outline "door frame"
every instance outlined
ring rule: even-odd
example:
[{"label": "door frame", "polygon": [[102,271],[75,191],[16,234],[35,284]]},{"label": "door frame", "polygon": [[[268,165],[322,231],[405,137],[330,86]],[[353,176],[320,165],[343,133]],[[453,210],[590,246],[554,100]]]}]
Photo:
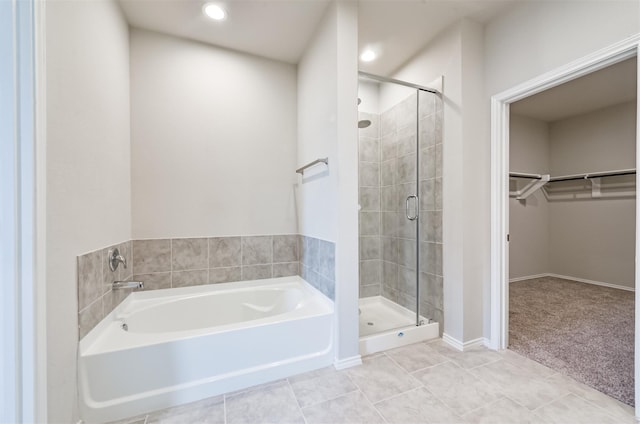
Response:
[{"label": "door frame", "polygon": [[0,421],[31,422],[45,422],[47,418],[46,250],[46,74],[45,70],[46,54],[45,2],[33,0],[12,0],[3,4],[2,48],[8,59],[2,64],[1,85],[7,89],[0,108],[5,111],[3,125],[0,131],[0,163],[0,214],[3,218],[0,223],[0,275],[2,283],[0,290],[0,358],[0,394]]},{"label": "door frame", "polygon": [[[491,262],[490,299],[491,335],[488,345],[493,349],[506,349],[508,344],[508,303],[509,251],[507,238],[509,227],[509,130],[510,104],[630,58],[639,57],[640,45],[640,33],[619,42],[495,95],[491,99]],[[640,325],[640,290],[635,291],[635,387],[636,399],[640,393]],[[640,107],[638,107],[636,122],[636,164],[640,164]],[[640,226],[640,211],[636,197],[636,227],[635,246],[636,264],[640,248],[638,233]],[[640,281],[640,269],[635,265],[635,283],[637,288]],[[636,174],[636,187],[640,186],[640,174]],[[638,77],[638,88],[640,92],[640,71]],[[640,98],[638,94],[637,103]]]}]

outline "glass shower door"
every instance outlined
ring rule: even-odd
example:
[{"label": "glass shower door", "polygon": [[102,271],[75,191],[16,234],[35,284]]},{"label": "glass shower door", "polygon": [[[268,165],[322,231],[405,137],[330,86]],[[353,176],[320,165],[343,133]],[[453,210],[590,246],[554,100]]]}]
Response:
[{"label": "glass shower door", "polygon": [[413,325],[417,323],[418,271],[419,247],[418,243],[419,201],[418,174],[418,94],[416,89],[393,83],[361,78],[359,92],[360,102],[359,106],[360,226],[360,309],[361,313],[360,332],[361,336]]}]

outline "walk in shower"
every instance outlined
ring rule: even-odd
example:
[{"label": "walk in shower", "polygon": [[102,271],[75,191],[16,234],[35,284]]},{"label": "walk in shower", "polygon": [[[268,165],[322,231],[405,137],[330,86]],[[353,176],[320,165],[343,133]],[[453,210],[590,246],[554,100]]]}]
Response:
[{"label": "walk in shower", "polygon": [[359,228],[360,244],[359,259],[360,273],[359,290],[361,355],[437,336],[441,330],[443,317],[442,238],[442,97],[438,90],[360,72],[358,101],[359,117]]}]

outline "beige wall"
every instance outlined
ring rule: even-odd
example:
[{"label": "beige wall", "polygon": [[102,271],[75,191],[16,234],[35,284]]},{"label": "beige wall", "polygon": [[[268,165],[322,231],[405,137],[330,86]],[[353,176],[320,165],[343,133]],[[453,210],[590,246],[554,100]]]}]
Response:
[{"label": "beige wall", "polygon": [[131,206],[129,92],[129,59],[128,28],[116,1],[105,0],[88,2],[51,1],[47,3],[46,21],[47,173],[47,255],[48,421],[54,423],[71,423],[77,421],[76,389],[76,354],[78,337],[76,275],[76,255],[131,239]]},{"label": "beige wall", "polygon": [[337,86],[337,8],[333,6],[328,8],[316,32],[298,65],[298,103],[297,126],[297,166],[301,166],[318,158],[329,157],[329,166],[320,165],[308,170],[303,177],[298,177],[297,196],[299,214],[299,230],[302,235],[333,241],[337,241],[337,166]]},{"label": "beige wall", "polygon": [[[635,198],[601,199],[570,201],[554,201],[549,203],[549,272],[629,287],[634,287],[635,259]],[[550,124],[550,161],[552,175],[558,175],[629,168],[635,168],[636,109],[634,101]],[[603,187],[615,180],[602,178]]]},{"label": "beige wall", "polygon": [[[510,279],[548,273],[634,288],[635,236],[635,198],[563,200],[547,201],[543,193],[539,191],[524,201],[510,199]],[[564,120],[548,123],[518,116],[511,116],[510,139],[510,170],[534,173],[549,173],[553,176],[631,168],[635,168],[635,139],[636,111],[635,102],[618,105]],[[602,179],[603,191],[613,182],[629,181],[631,177],[622,180]],[[584,183],[568,183],[579,189]],[[520,187],[527,182],[521,179]]]},{"label": "beige wall", "polygon": [[297,232],[293,185],[295,181],[296,157],[296,66],[187,40],[136,29],[131,30],[131,89],[133,238],[158,238],[237,235],[289,234]]},{"label": "beige wall", "polygon": [[357,95],[357,3],[348,1],[336,1],[328,7],[298,66],[297,164],[300,166],[318,158],[329,157],[329,166],[321,165],[311,169],[302,177],[297,178],[297,199],[299,218],[299,232],[303,235],[335,242],[336,254],[336,318],[338,323],[336,335],[336,357],[337,363],[358,357],[358,209],[358,139],[356,99]]},{"label": "beige wall", "polygon": [[[509,278],[515,278],[535,275],[549,272],[549,205],[542,191],[537,191],[525,200],[509,199],[509,231],[510,235],[509,250]],[[540,174],[549,173],[549,132],[548,123],[530,118],[511,114],[510,125],[509,167],[511,171]],[[511,189],[520,189],[531,180],[512,180],[518,184]]]},{"label": "beige wall", "polygon": [[551,147],[549,167],[552,175],[564,175],[578,173],[600,171],[606,171],[614,169],[635,168],[636,105],[635,101],[621,104],[583,115],[551,123],[549,127]]}]

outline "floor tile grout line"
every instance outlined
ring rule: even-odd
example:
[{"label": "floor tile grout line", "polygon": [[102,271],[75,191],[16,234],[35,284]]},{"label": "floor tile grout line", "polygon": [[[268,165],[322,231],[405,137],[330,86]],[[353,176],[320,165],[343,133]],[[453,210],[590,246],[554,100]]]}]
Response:
[{"label": "floor tile grout line", "polygon": [[[419,385],[419,386],[403,392],[394,395],[387,398],[382,399],[375,403],[373,402],[363,393],[367,399],[376,410],[380,413],[375,405],[381,402],[383,402],[400,396],[422,388],[426,390],[430,393],[447,408],[456,415],[459,416],[461,415],[455,411],[441,399],[426,387],[423,383],[410,373],[406,373],[413,378]],[[397,363],[386,354],[386,351],[382,351],[380,357],[388,357],[392,362],[399,366]],[[404,368],[400,367],[405,372]]]},{"label": "floor tile grout line", "polygon": [[[489,386],[495,387],[501,394],[514,402],[530,411],[532,413],[540,408],[550,404],[556,401],[558,399],[553,399],[547,402],[545,402],[533,409],[531,409],[516,400],[512,397],[502,391],[495,383],[491,382],[480,376],[470,372],[470,374],[482,382]],[[507,362],[517,367],[517,365],[510,361],[501,357],[499,360],[495,361],[479,366],[472,368],[466,371],[479,369],[479,368],[490,365],[502,360]],[[547,377],[539,379],[542,381],[547,382]],[[567,393],[565,393],[562,397],[566,396],[571,391],[567,389]],[[534,376],[530,377],[523,377],[526,379],[537,378]],[[528,361],[532,361],[528,358],[524,358]]]},{"label": "floor tile grout line", "polygon": [[[585,385],[588,389],[596,391],[599,394],[608,398],[609,399],[621,404],[619,405],[614,405],[618,408],[622,409],[624,413],[630,416],[630,417],[634,417],[636,415],[627,413],[621,406],[625,406],[635,410],[635,408],[629,405],[624,403],[617,399],[612,397],[589,386]],[[598,407],[602,410],[606,411],[609,409],[604,407],[600,406],[594,402],[593,402],[588,399],[570,388],[569,387],[569,392],[585,400]],[[583,385],[585,383],[575,382]],[[564,376],[570,378],[572,377]]]},{"label": "floor tile grout line", "polygon": [[[535,364],[551,371],[551,374],[543,378],[548,379],[558,374],[565,375],[556,370],[551,368],[546,365],[531,358],[522,355],[508,348],[504,350],[516,355],[522,360],[526,362],[531,362]],[[503,356],[503,360],[509,363],[516,365],[514,360],[508,358],[506,354],[498,352],[499,354]],[[567,375],[567,377],[572,378]]]},{"label": "floor tile grout line", "polygon": [[552,400],[541,405],[540,405],[532,410],[529,411],[533,412],[537,412],[541,409],[554,403],[559,401],[569,395],[574,393],[569,391],[560,397]]},{"label": "floor tile grout line", "polygon": [[[527,409],[531,413],[535,413],[540,409],[553,403],[565,397],[570,394],[573,394],[585,400],[585,399],[573,392],[567,388],[565,393],[559,398],[555,398],[549,401],[544,402],[535,408],[531,409],[507,394],[503,392],[503,395],[515,403]],[[486,384],[490,385],[494,384],[474,374],[475,377],[479,379]],[[547,381],[547,379],[558,373],[556,373],[542,379],[540,381],[544,381],[550,384],[556,385],[552,383]],[[528,358],[524,358],[528,361],[533,361]]]},{"label": "floor tile grout line", "polygon": [[341,398],[361,390],[356,386],[356,389],[352,390],[349,391],[336,396],[331,397],[321,401],[308,405],[304,406],[304,407],[300,405],[300,408],[303,409],[313,407],[321,404],[327,402]]},{"label": "floor tile grout line", "polygon": [[397,366],[408,375],[411,379],[416,381],[419,385],[419,387],[424,385],[423,383],[414,376],[413,377],[412,373],[406,370],[398,363],[392,358],[388,355],[387,356],[386,351],[382,354],[386,357],[394,364]]},{"label": "floor tile grout line", "polygon": [[[462,415],[458,414],[460,417],[466,419],[468,415],[470,415],[477,411],[478,411],[484,408],[488,408],[495,403],[497,403],[504,399],[509,397],[506,395],[501,393],[500,397],[492,402],[486,403],[483,405],[469,410],[463,414]],[[512,399],[508,398],[510,400],[514,400]],[[517,404],[521,406],[523,405]]]},{"label": "floor tile grout line", "polygon": [[225,395],[223,393],[223,412],[224,424],[227,424],[227,400]]},{"label": "floor tile grout line", "polygon": [[531,409],[517,400],[510,396],[506,394],[504,394],[504,396],[518,405],[521,406],[526,409],[531,413],[535,413],[533,412],[543,406],[547,405],[550,403],[554,402],[556,399],[555,399],[550,402],[548,402],[533,409]]},{"label": "floor tile grout line", "polygon": [[294,389],[293,391],[293,386],[289,378],[286,378],[286,380],[288,384],[291,388],[295,399],[299,409],[302,410],[302,405],[301,407],[300,402],[297,395],[296,394]]},{"label": "floor tile grout line", "polygon": [[[606,415],[615,420],[617,419],[617,418],[608,412],[607,409],[603,408],[580,395],[573,392],[569,390],[569,393],[574,395],[579,398],[583,400],[589,404],[595,407]],[[635,420],[635,415],[631,415],[630,418],[634,418]]]},{"label": "floor tile grout line", "polygon": [[307,424],[307,421],[302,408],[293,388],[290,381],[289,382],[289,377],[284,380],[287,382],[287,386],[296,403],[299,412],[302,417],[305,424]]},{"label": "floor tile grout line", "polygon": [[506,359],[502,358],[497,358],[497,359],[489,361],[489,362],[472,367],[468,368],[464,368],[468,370],[473,370],[478,368],[483,367],[496,363],[500,361],[505,361],[509,362]]},{"label": "floor tile grout line", "polygon": [[429,393],[437,400],[455,415],[459,417],[463,417],[461,416],[465,414],[462,414],[457,411],[446,402],[445,401],[445,400],[438,396],[438,394],[434,391],[423,385],[423,388]]},{"label": "floor tile grout line", "polygon": [[530,412],[532,412],[532,411],[510,398],[505,394],[501,394],[499,398],[491,402],[485,404],[476,408],[470,410],[461,415],[457,414],[462,418],[464,418],[469,415],[484,408],[488,408],[495,404],[496,403],[506,398],[512,401],[525,408]]},{"label": "floor tile grout line", "polygon": [[383,402],[389,401],[399,397],[416,391],[421,389],[425,389],[427,388],[423,386],[419,386],[404,392],[398,393],[389,397],[380,400],[375,403],[371,404],[375,406]]},{"label": "floor tile grout line", "polygon": [[[554,403],[562,400],[570,395],[573,395],[584,401],[590,405],[594,407],[602,413],[603,413],[610,418],[616,421],[618,418],[610,414],[607,409],[603,408],[592,402],[580,395],[575,393],[568,388],[568,392],[559,398],[541,405],[533,410],[532,413],[536,413],[541,409]],[[630,415],[630,418],[636,418],[632,415]]]},{"label": "floor tile grout line", "polygon": [[449,362],[453,362],[451,359],[447,358],[446,359],[446,360],[442,362],[418,369],[414,371],[410,371],[406,370],[409,374],[413,375],[414,374],[428,369],[433,368],[440,365],[445,364]]},{"label": "floor tile grout line", "polygon": [[380,413],[374,405],[374,404],[355,381],[351,377],[347,371],[345,374],[354,385],[357,389],[357,391],[361,393],[364,397],[365,399],[378,414],[382,418],[383,422],[387,423],[387,421]]}]

